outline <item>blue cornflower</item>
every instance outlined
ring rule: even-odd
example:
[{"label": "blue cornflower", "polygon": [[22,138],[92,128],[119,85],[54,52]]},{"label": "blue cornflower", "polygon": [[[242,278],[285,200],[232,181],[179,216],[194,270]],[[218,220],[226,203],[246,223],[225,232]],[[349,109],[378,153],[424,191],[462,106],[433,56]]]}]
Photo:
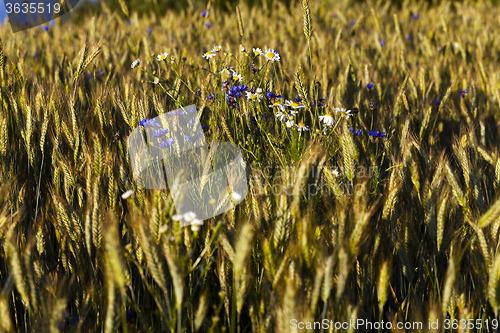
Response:
[{"label": "blue cornflower", "polygon": [[441,102],[439,99],[436,99],[435,101],[435,105],[438,106],[440,106]]},{"label": "blue cornflower", "polygon": [[384,46],[385,45],[385,41],[384,40],[380,40],[379,42],[381,46]]},{"label": "blue cornflower", "polygon": [[374,84],[370,83],[365,86],[370,90],[373,88]]},{"label": "blue cornflower", "polygon": [[413,14],[412,17],[414,19],[418,19],[419,18],[419,14]]},{"label": "blue cornflower", "polygon": [[87,76],[85,76],[89,79],[92,79],[93,77],[93,75],[91,74],[87,74]]},{"label": "blue cornflower", "polygon": [[206,98],[209,100],[215,100],[213,99],[219,95],[216,93],[215,94],[215,95],[212,93]]},{"label": "blue cornflower", "polygon": [[201,14],[202,17],[206,17],[207,13],[207,11],[203,11]]},{"label": "blue cornflower", "polygon": [[362,130],[354,130],[352,126],[351,128],[350,126],[349,131],[352,133],[357,136],[360,136],[362,134]]},{"label": "blue cornflower", "polygon": [[302,102],[302,100],[300,96],[298,94],[295,99],[296,102],[298,103]]},{"label": "blue cornflower", "polygon": [[387,136],[385,132],[375,131],[367,131],[368,135],[374,138],[383,138]]},{"label": "blue cornflower", "polygon": [[160,147],[163,148],[167,148],[173,144],[174,143],[174,139],[173,138],[169,138],[165,141],[161,141],[160,143]]},{"label": "blue cornflower", "polygon": [[148,28],[147,31],[148,34],[150,34],[152,30],[150,29],[152,28]]},{"label": "blue cornflower", "polygon": [[98,73],[101,77],[103,75],[103,71],[99,70]]},{"label": "blue cornflower", "polygon": [[44,31],[48,31],[50,27],[49,26],[45,26],[43,29]]},{"label": "blue cornflower", "polygon": [[404,38],[407,40],[411,40],[414,38],[410,35]]},{"label": "blue cornflower", "polygon": [[319,98],[316,103],[316,101],[313,101],[312,105],[314,108],[317,104],[319,107],[323,107],[324,106],[323,102],[326,100],[322,98]]},{"label": "blue cornflower", "polygon": [[284,97],[281,95],[277,95],[270,91],[269,90],[266,94],[266,97],[271,99],[276,98],[280,99]]},{"label": "blue cornflower", "polygon": [[209,130],[209,125],[202,125],[202,130],[207,131]]},{"label": "blue cornflower", "polygon": [[350,24],[353,25],[357,24],[356,23],[356,20],[351,20]]},{"label": "blue cornflower", "polygon": [[127,22],[127,25],[131,25],[131,21],[129,19]]},{"label": "blue cornflower", "polygon": [[147,127],[154,127],[152,126],[163,127],[160,124],[156,123],[156,118],[154,119],[145,119],[140,121],[139,124],[140,126]]},{"label": "blue cornflower", "polygon": [[207,28],[211,28],[215,25],[212,23],[213,24],[205,23],[205,25]]},{"label": "blue cornflower", "polygon": [[160,128],[162,129],[154,130],[153,131],[153,137],[157,138],[162,136],[168,133],[168,129]]},{"label": "blue cornflower", "polygon": [[464,95],[468,93],[468,90],[466,89],[462,91],[460,90],[458,91],[460,95],[461,98],[463,98],[466,96]]},{"label": "blue cornflower", "polygon": [[34,58],[36,58],[40,56],[38,55],[40,54],[36,53],[34,54]]}]

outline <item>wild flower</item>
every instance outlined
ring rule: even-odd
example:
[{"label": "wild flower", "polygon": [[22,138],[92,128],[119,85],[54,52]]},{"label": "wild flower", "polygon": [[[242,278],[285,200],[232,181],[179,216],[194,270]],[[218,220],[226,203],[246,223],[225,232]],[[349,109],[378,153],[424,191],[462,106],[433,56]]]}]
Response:
[{"label": "wild flower", "polygon": [[167,52],[163,52],[165,53],[159,54],[157,55],[156,60],[158,61],[162,61],[166,59],[168,55],[168,53]]},{"label": "wild flower", "polygon": [[202,17],[206,17],[207,13],[207,11],[203,11],[201,14]]},{"label": "wild flower", "polygon": [[207,28],[211,28],[215,25],[213,23],[209,24],[211,23],[205,23],[205,25]]},{"label": "wild flower", "polygon": [[259,56],[264,53],[262,51],[260,48],[259,48],[253,48],[253,50],[252,50],[255,55]]},{"label": "wild flower", "polygon": [[220,52],[222,49],[221,45],[217,45],[219,46],[214,46],[211,51],[213,53]]},{"label": "wild flower", "polygon": [[43,29],[45,31],[47,31],[51,28],[49,26],[45,26]]},{"label": "wild flower", "polygon": [[215,97],[219,95],[217,94],[216,92],[214,96],[214,93],[210,93],[207,97],[208,100],[214,100]]},{"label": "wild flower", "polygon": [[162,129],[153,130],[153,132],[152,136],[155,138],[157,138],[167,134],[168,133],[168,129],[160,128]]},{"label": "wild flower", "polygon": [[261,54],[263,56],[269,61],[275,62],[276,61],[280,61],[280,56],[278,52],[272,49],[267,49],[266,52]]},{"label": "wild flower", "polygon": [[379,43],[382,47],[383,46],[385,45],[385,40],[380,40]]},{"label": "wild flower", "polygon": [[256,93],[247,91],[246,94],[247,99],[254,101],[260,101],[262,96],[261,94]]},{"label": "wild flower", "polygon": [[367,131],[368,135],[374,138],[383,138],[387,136],[385,132],[381,133],[380,131]]},{"label": "wild flower", "polygon": [[320,107],[324,107],[323,101],[324,103],[325,99],[321,98],[320,97],[317,101],[313,101],[312,104],[313,107],[317,107],[316,106]]},{"label": "wild flower", "polygon": [[455,49],[459,48],[460,46],[460,45],[458,41],[454,41],[452,44]]},{"label": "wild flower", "polygon": [[368,88],[370,90],[373,88],[374,84],[370,83],[369,82],[366,86],[366,88]]},{"label": "wild flower", "polygon": [[461,91],[463,90],[459,90],[458,93],[459,93],[461,98],[464,98],[466,93],[467,94],[468,94],[468,90],[466,88],[465,90]]},{"label": "wild flower", "polygon": [[132,69],[136,67],[140,62],[140,59],[136,59],[131,65],[131,67]]},{"label": "wild flower", "polygon": [[158,84],[159,82],[159,78],[157,77],[155,77],[153,82],[155,83],[153,84]]},{"label": "wild flower", "polygon": [[296,102],[292,102],[287,100],[286,102],[285,100],[285,105],[290,108],[293,109],[299,109],[306,108],[306,106],[301,103]]},{"label": "wild flower", "polygon": [[287,129],[289,129],[293,128],[293,127],[295,124],[294,120],[290,120],[289,118],[288,122],[287,120],[285,125]]},{"label": "wild flower", "polygon": [[352,133],[357,136],[360,136],[362,134],[362,130],[354,130],[352,126],[351,128],[350,126],[349,131]]},{"label": "wild flower", "polygon": [[98,73],[101,77],[103,75],[103,71],[99,70]]},{"label": "wild flower", "polygon": [[149,34],[150,34],[152,30],[150,29],[152,28],[149,28],[145,31]]},{"label": "wild flower", "polygon": [[130,197],[133,193],[133,191],[131,190],[129,190],[125,192],[121,195],[121,198],[125,200],[126,199]]},{"label": "wild flower", "polygon": [[339,112],[345,115],[346,117],[346,119],[348,119],[353,116],[354,112],[351,110],[347,110],[344,108],[337,108],[339,107],[332,109],[336,112]]},{"label": "wild flower", "polygon": [[169,138],[165,141],[161,141],[160,143],[160,147],[163,148],[167,148],[173,144],[174,143],[174,139],[173,138]]},{"label": "wild flower", "polygon": [[211,51],[207,51],[206,53],[202,55],[203,58],[208,59],[209,59],[215,56],[216,55],[215,53]]},{"label": "wild flower", "polygon": [[140,126],[147,127],[151,127],[155,126],[158,127],[162,127],[161,125],[156,122],[156,118],[152,118],[154,119],[145,119],[140,121],[139,124]]},{"label": "wild flower", "polygon": [[237,73],[238,72],[233,71],[232,73],[232,77],[235,82],[237,81],[241,82],[243,79],[242,75]]},{"label": "wild flower", "polygon": [[409,35],[404,38],[407,40],[412,40],[413,38],[413,36]]},{"label": "wild flower", "polygon": [[286,110],[281,110],[276,112],[276,118],[280,120],[281,121],[292,118],[297,114],[298,114],[298,111],[290,110],[288,110],[284,109]]},{"label": "wild flower", "polygon": [[419,18],[419,14],[413,14],[412,17],[414,19],[418,19]]},{"label": "wild flower", "polygon": [[37,54],[36,52],[34,55],[34,58],[38,58],[39,56],[38,52]]},{"label": "wild flower", "polygon": [[328,113],[324,115],[319,117],[320,121],[322,121],[324,125],[328,126],[332,126],[334,123],[334,119],[332,115]]},{"label": "wild flower", "polygon": [[268,107],[273,108],[277,107],[278,108],[282,111],[285,111],[287,107],[286,105],[278,102],[273,103],[272,105],[268,105]]},{"label": "wild flower", "polygon": [[304,123],[300,122],[301,123],[298,123],[296,127],[297,127],[297,129],[299,132],[304,131],[309,131],[309,129]]},{"label": "wild flower", "polygon": [[236,192],[232,192],[231,197],[232,195],[232,198],[236,201],[240,201],[242,198],[241,194],[240,194]]},{"label": "wild flower", "polygon": [[334,169],[332,169],[332,174],[337,177],[341,174],[340,173],[338,169],[336,168]]},{"label": "wild flower", "polygon": [[303,101],[302,100],[300,96],[301,95],[297,95],[295,99],[295,102],[299,103]]},{"label": "wild flower", "polygon": [[269,90],[266,94],[266,97],[272,99],[276,99],[274,98],[280,99],[284,97],[281,95],[277,95],[270,91]]}]

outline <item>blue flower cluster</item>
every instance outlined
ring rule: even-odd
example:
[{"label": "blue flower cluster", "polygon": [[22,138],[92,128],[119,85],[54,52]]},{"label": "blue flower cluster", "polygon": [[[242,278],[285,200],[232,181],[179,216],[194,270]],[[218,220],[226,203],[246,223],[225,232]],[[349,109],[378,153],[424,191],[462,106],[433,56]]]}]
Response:
[{"label": "blue flower cluster", "polygon": [[269,90],[266,94],[266,97],[272,99],[276,98],[280,99],[284,97],[281,95],[277,95],[270,91]]},{"label": "blue flower cluster", "polygon": [[167,148],[173,144],[174,143],[174,139],[172,138],[170,138],[165,141],[161,141],[160,143],[160,147],[163,148]]},{"label": "blue flower cluster", "polygon": [[369,132],[371,131],[367,132],[369,136],[373,137],[374,138],[383,138],[387,136],[385,132],[375,131],[373,131]]},{"label": "blue flower cluster", "polygon": [[140,121],[139,124],[140,126],[147,127],[152,127],[154,126],[159,127],[161,128],[162,126],[156,122],[156,118],[154,119],[145,119]]},{"label": "blue flower cluster", "polygon": [[349,131],[352,133],[357,136],[360,136],[362,134],[362,130],[354,130],[352,126],[351,128],[350,126]]},{"label": "blue flower cluster", "polygon": [[461,98],[463,98],[466,96],[464,95],[468,93],[468,91],[466,88],[465,90],[461,91],[463,90],[459,90],[458,93],[459,93]]},{"label": "blue flower cluster", "polygon": [[161,137],[162,136],[168,133],[168,129],[160,128],[162,129],[154,130],[153,129],[153,134],[151,135],[155,138]]},{"label": "blue flower cluster", "polygon": [[237,98],[241,97],[243,96],[243,92],[248,91],[248,87],[245,85],[241,85],[237,86],[229,87],[226,93],[226,98],[229,106],[235,109],[238,105]]}]

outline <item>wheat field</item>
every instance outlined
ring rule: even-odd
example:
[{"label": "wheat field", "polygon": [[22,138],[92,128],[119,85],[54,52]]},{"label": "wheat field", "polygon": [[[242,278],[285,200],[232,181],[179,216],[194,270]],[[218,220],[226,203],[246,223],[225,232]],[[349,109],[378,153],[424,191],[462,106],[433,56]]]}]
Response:
[{"label": "wheat field", "polygon": [[[292,332],[296,323],[367,321],[391,323],[393,328],[313,327],[295,331],[354,332],[497,332],[500,303],[500,167],[499,150],[500,66],[499,9],[486,2],[443,2],[437,5],[407,0],[400,9],[380,0],[351,5],[348,1],[303,1],[293,1],[289,7],[277,1],[254,8],[243,3],[227,10],[210,2],[199,8],[191,6],[181,13],[140,16],[122,0],[120,11],[111,11],[103,1],[94,13],[78,23],[66,21],[13,34],[7,24],[0,28],[0,328],[4,332]],[[129,134],[152,118],[187,105],[195,105],[207,142],[228,141],[240,146],[247,167],[248,195],[237,207],[197,225],[180,226],[170,190],[149,190],[139,187],[133,175],[127,141]],[[423,327],[397,328],[397,323],[422,322]],[[460,324],[470,320],[482,322],[481,327]],[[439,320],[439,327],[427,326]]]}]

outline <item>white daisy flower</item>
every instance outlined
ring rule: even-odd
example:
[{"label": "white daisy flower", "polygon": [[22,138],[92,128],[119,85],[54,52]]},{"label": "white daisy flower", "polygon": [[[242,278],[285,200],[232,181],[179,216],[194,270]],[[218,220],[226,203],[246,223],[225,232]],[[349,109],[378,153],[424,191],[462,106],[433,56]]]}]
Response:
[{"label": "white daisy flower", "polygon": [[235,192],[232,192],[231,197],[232,195],[232,197],[235,201],[239,201],[243,198],[242,197],[239,193]]},{"label": "white daisy flower", "polygon": [[242,75],[237,73],[237,72],[234,71],[232,72],[233,80],[241,82],[243,79]]},{"label": "white daisy flower", "polygon": [[287,106],[293,109],[297,109],[306,108],[306,106],[301,103],[294,102],[290,101],[286,100],[288,101],[285,101],[286,106]]},{"label": "white daisy flower", "polygon": [[261,94],[254,93],[247,91],[246,94],[247,99],[255,101],[256,100],[260,101],[262,96]]},{"label": "white daisy flower", "polygon": [[293,120],[288,120],[285,125],[286,125],[286,127],[290,129],[291,128],[293,127],[295,123],[294,122]]},{"label": "white daisy flower", "polygon": [[262,92],[262,88],[257,88],[256,91],[257,93],[261,93]]},{"label": "white daisy flower", "polygon": [[169,53],[165,52],[162,54],[158,54],[156,58],[157,61],[162,61],[166,59],[168,55],[168,54]]},{"label": "white daisy flower", "polygon": [[200,226],[204,224],[204,221],[196,218],[194,219],[193,219],[191,223],[192,225],[196,225]]},{"label": "white daisy flower", "polygon": [[202,57],[206,59],[209,59],[215,56],[216,55],[215,52],[209,51],[205,53]]},{"label": "white daisy flower", "polygon": [[273,103],[275,104],[269,105],[267,106],[272,108],[277,107],[282,111],[285,111],[286,109],[286,105],[282,104],[278,102]]},{"label": "white daisy flower", "polygon": [[340,174],[338,170],[339,169],[334,169],[333,168],[332,173],[334,176],[339,176]]},{"label": "white daisy flower", "polygon": [[126,199],[130,197],[133,193],[133,191],[131,190],[126,191],[125,193],[123,193],[121,197],[123,198],[121,199]]},{"label": "white daisy flower", "polygon": [[280,59],[279,53],[276,51],[272,49],[267,49],[266,52],[261,54],[262,55],[269,61],[279,61]]},{"label": "white daisy flower", "polygon": [[234,67],[230,67],[224,66],[224,68],[219,72],[222,74],[226,73],[229,74],[234,75],[234,73],[236,73],[234,69]]},{"label": "white daisy flower", "polygon": [[293,110],[288,111],[286,110],[281,110],[283,111],[279,111],[276,113],[276,117],[281,121],[286,121],[284,120],[289,119],[290,121],[290,117],[292,120],[293,118],[298,112]]},{"label": "white daisy flower", "polygon": [[188,212],[184,214],[183,213],[183,217],[184,221],[189,223],[189,222],[193,221],[196,217],[196,213],[195,213],[191,211],[189,212]]},{"label": "white daisy flower", "polygon": [[332,115],[330,114],[325,114],[324,116],[320,116],[319,119],[327,126],[332,126],[334,123],[334,119]]},{"label": "white daisy flower", "polygon": [[219,52],[220,52],[222,48],[221,49],[221,45],[217,46],[213,46],[215,47],[211,50],[212,53]]},{"label": "white daisy flower", "polygon": [[154,84],[158,84],[159,83],[159,79],[160,78],[156,77],[154,79]]},{"label": "white daisy flower", "polygon": [[131,65],[131,67],[132,69],[136,67],[140,62],[140,59],[136,59]]},{"label": "white daisy flower", "polygon": [[240,46],[240,50],[241,52],[245,52],[245,47],[241,45]]},{"label": "white daisy flower", "polygon": [[258,56],[259,56],[263,53],[261,49],[259,48],[253,48],[253,53],[257,55]]},{"label": "white daisy flower", "polygon": [[345,114],[346,118],[348,119],[352,116],[353,116],[354,113],[350,110],[346,110],[345,108],[335,108],[334,109],[336,112],[340,112],[344,114]]},{"label": "white daisy flower", "polygon": [[309,128],[303,123],[298,123],[297,126],[297,130],[300,131],[309,131]]}]

